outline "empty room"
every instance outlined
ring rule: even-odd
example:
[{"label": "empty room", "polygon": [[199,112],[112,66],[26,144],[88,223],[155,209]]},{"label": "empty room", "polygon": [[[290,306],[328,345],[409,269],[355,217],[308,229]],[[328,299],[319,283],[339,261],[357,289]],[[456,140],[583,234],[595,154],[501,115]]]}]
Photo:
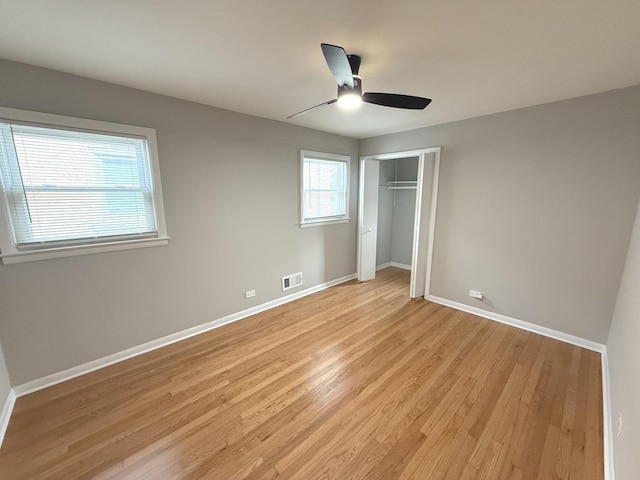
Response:
[{"label": "empty room", "polygon": [[142,479],[285,480],[341,479],[636,480],[640,471],[640,93],[640,3],[633,1],[452,1],[140,0],[94,1],[0,0],[0,480]]}]

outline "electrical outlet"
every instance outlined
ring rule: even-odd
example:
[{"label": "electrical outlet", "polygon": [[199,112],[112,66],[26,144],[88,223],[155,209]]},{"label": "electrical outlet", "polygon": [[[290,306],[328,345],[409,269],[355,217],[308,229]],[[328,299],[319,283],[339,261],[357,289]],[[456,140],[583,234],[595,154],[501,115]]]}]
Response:
[{"label": "electrical outlet", "polygon": [[477,299],[482,300],[484,297],[483,293],[478,291],[470,290],[469,292],[469,296]]},{"label": "electrical outlet", "polygon": [[255,297],[256,293],[255,290],[245,291],[245,299],[246,299],[250,298]]}]

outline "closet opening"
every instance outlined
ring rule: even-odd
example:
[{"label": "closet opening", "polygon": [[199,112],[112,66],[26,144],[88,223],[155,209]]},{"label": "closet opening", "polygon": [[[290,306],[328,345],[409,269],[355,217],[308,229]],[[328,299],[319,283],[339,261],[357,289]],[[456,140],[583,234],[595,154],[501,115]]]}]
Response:
[{"label": "closet opening", "polygon": [[376,244],[376,271],[392,266],[411,271],[411,259],[413,247],[418,165],[418,156],[415,157],[381,160],[379,168],[378,213],[378,222]]},{"label": "closet opening", "polygon": [[374,279],[376,271],[390,266],[411,270],[411,276],[409,297],[415,298],[427,295],[429,291],[435,220],[440,154],[441,148],[436,148],[361,157],[360,165],[358,232],[358,280],[363,281]]}]

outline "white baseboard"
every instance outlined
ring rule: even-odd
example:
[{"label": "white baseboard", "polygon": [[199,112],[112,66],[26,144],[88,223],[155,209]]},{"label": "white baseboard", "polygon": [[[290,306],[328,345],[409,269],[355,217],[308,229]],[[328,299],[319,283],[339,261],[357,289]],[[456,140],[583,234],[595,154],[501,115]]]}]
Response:
[{"label": "white baseboard", "polygon": [[408,265],[395,262],[386,262],[386,263],[376,266],[376,271],[381,270],[388,267],[394,267],[403,269],[407,270],[411,270],[411,265]]},{"label": "white baseboard", "polygon": [[356,278],[356,274],[351,274],[262,304],[250,308],[164,337],[70,368],[14,387],[14,398],[23,396],[106,367],[191,337],[270,309],[314,293]]},{"label": "white baseboard", "polygon": [[1,447],[9,422],[10,418],[16,399],[16,395],[14,389],[10,389],[9,393],[5,402],[2,410],[0,414],[0,445]]},{"label": "white baseboard", "polygon": [[390,266],[403,269],[406,270],[411,270],[411,265],[403,264],[395,262],[390,262]]},{"label": "white baseboard", "polygon": [[604,454],[604,480],[615,480],[614,467],[613,444],[613,419],[611,401],[609,367],[606,345],[604,350],[601,354],[602,382],[603,408],[603,432]]},{"label": "white baseboard", "polygon": [[605,351],[606,347],[605,345],[552,329],[510,317],[446,299],[431,295],[427,295],[426,299],[433,302],[447,306],[485,318],[519,328],[584,348],[601,353]]}]

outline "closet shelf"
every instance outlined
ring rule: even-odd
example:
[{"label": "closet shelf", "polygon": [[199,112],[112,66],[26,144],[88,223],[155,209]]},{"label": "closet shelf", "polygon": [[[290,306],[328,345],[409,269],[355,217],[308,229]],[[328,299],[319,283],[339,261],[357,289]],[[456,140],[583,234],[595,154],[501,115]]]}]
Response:
[{"label": "closet shelf", "polygon": [[398,190],[399,189],[416,189],[417,187],[417,181],[391,181],[386,183],[386,185],[388,189]]}]

